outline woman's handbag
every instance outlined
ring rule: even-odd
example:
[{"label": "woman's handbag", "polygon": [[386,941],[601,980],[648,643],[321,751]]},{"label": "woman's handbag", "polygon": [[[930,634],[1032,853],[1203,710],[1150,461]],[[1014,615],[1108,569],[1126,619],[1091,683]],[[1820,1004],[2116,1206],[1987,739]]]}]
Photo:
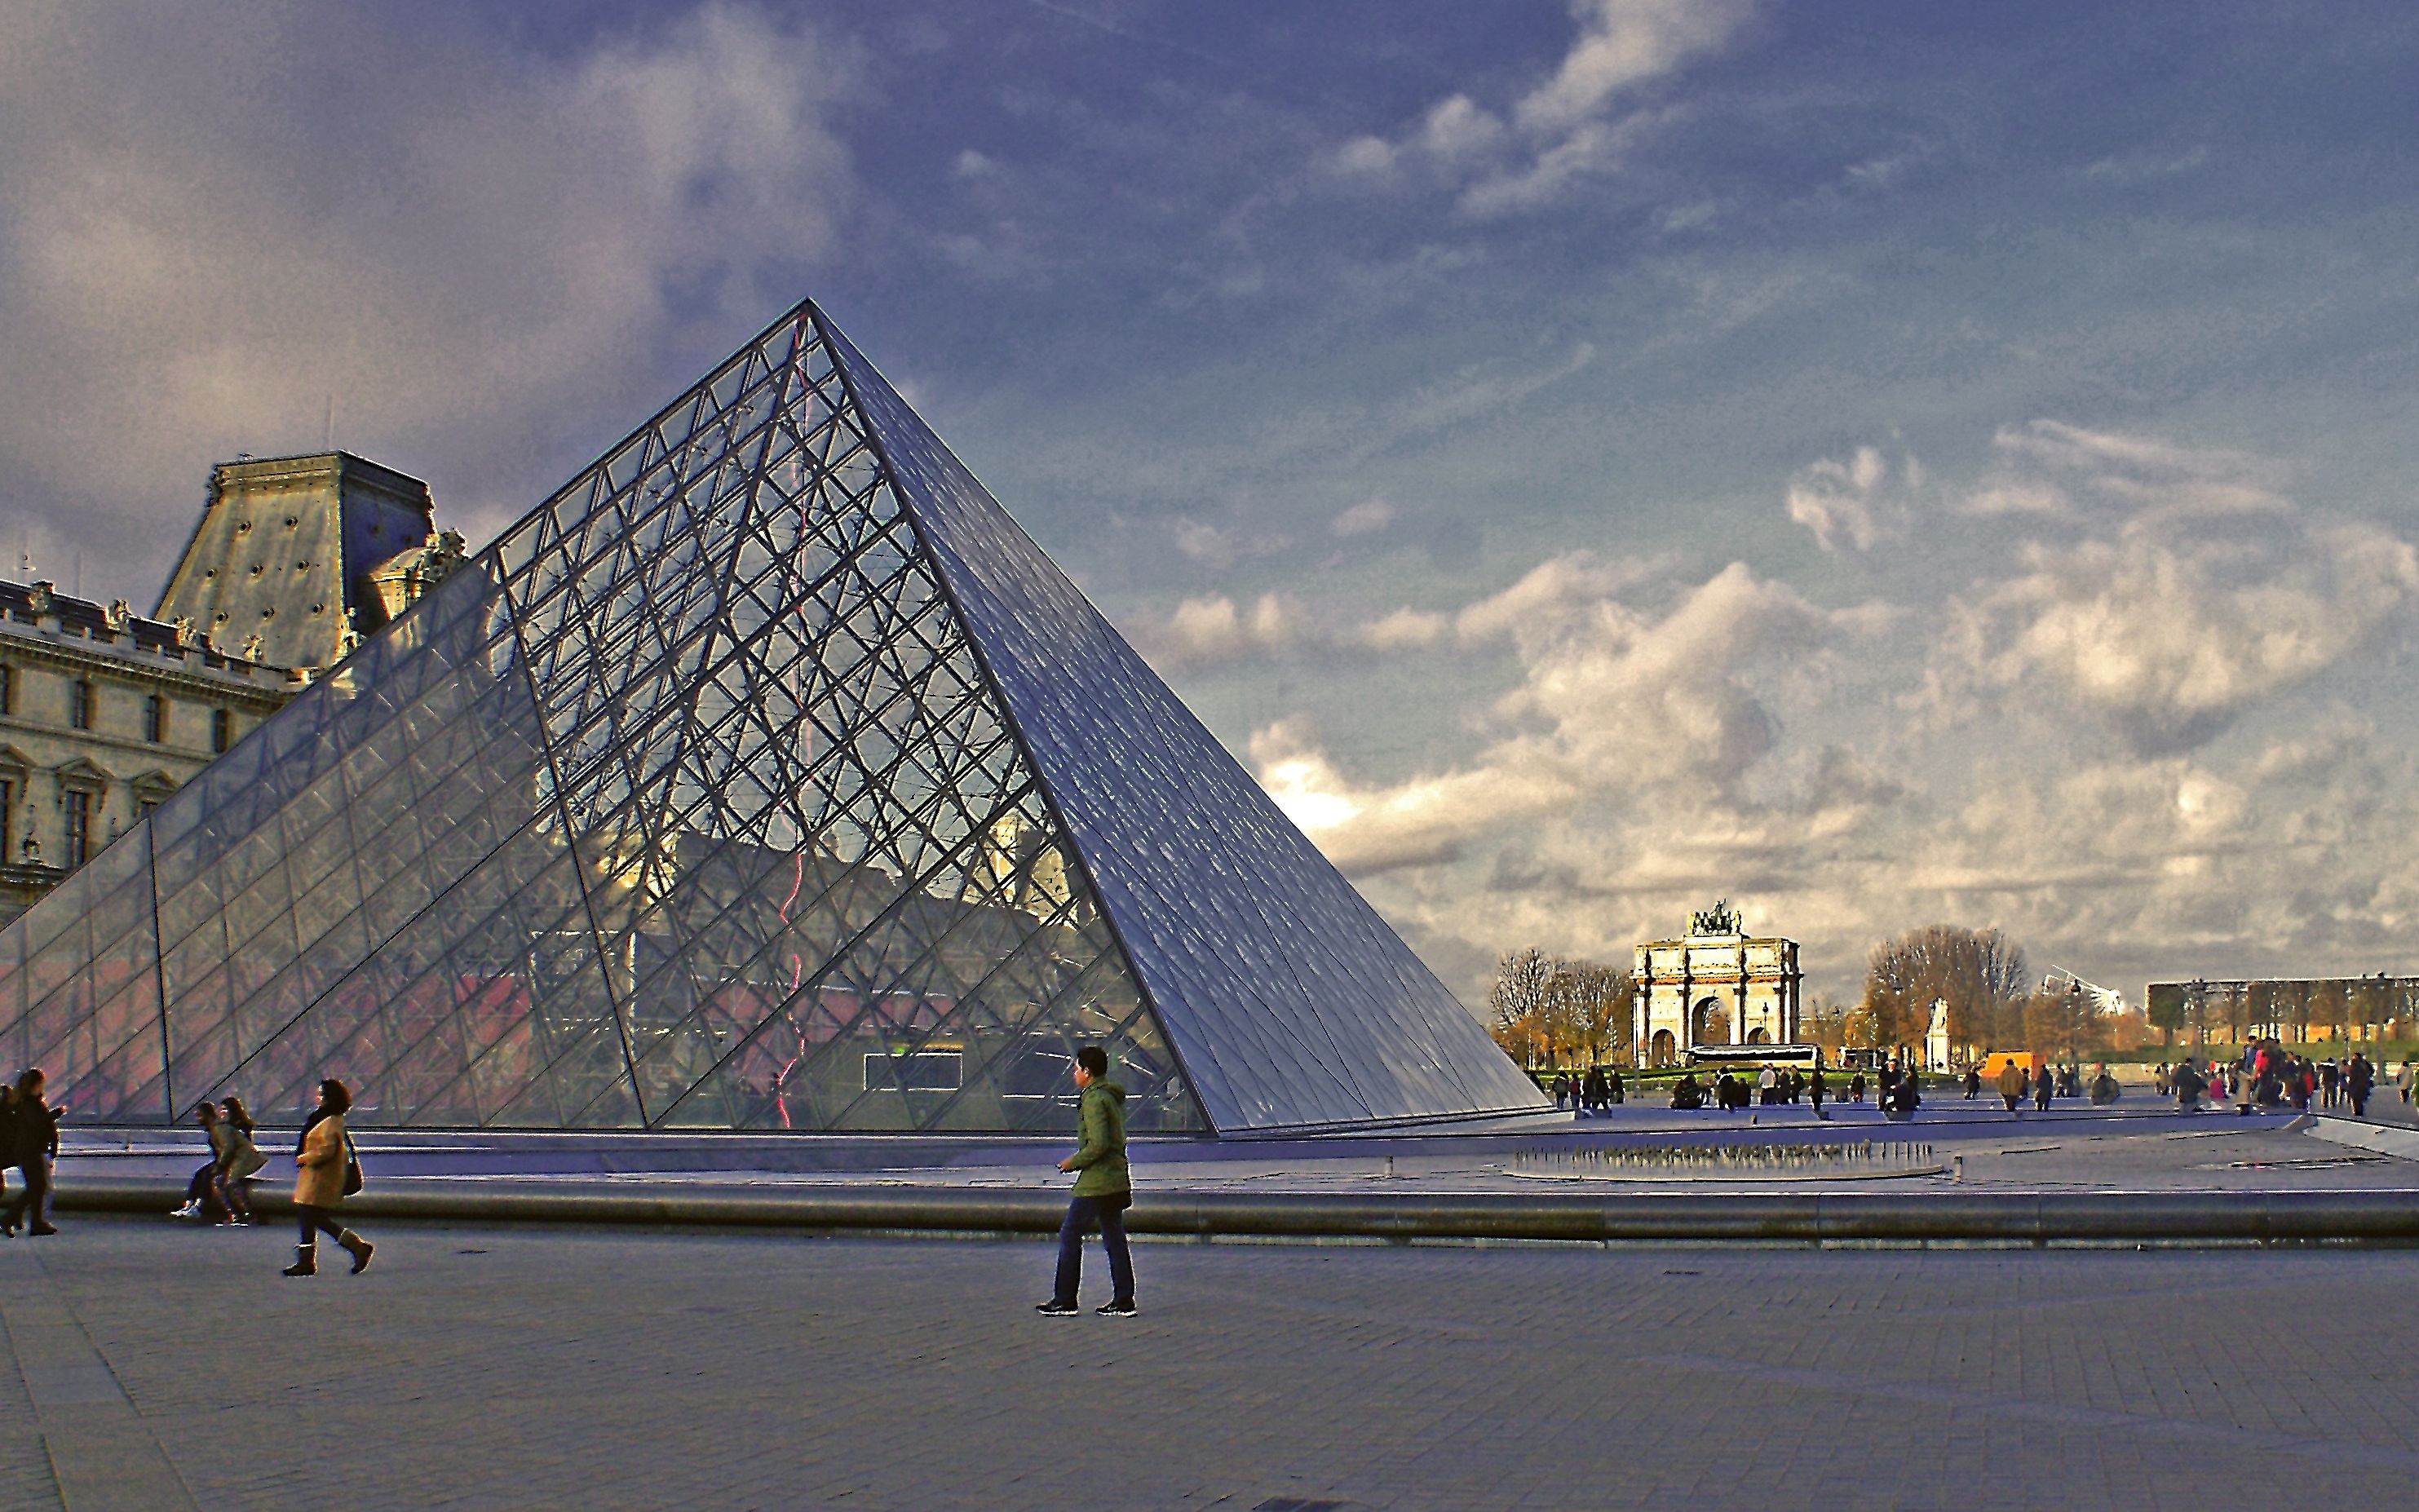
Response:
[{"label": "woman's handbag", "polygon": [[347,1159],[342,1185],[342,1195],[347,1196],[358,1194],[363,1189],[364,1180],[357,1150],[347,1131],[345,1137]]}]

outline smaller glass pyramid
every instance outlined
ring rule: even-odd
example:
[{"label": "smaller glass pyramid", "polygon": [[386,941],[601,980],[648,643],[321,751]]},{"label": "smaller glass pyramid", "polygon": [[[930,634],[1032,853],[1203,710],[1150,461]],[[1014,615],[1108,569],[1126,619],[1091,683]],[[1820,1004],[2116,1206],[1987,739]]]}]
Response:
[{"label": "smaller glass pyramid", "polygon": [[1536,1107],[1538,1092],[810,302],[790,313],[551,498],[0,934],[0,1054],[46,1071],[72,1119],[149,1123],[233,1091],[270,1115],[306,1107],[321,1075],[347,1078],[361,1122],[407,1126],[1050,1132],[1073,1127],[1072,1052],[1101,1042],[1117,1064],[1134,1130],[1234,1133],[1341,1127]]}]

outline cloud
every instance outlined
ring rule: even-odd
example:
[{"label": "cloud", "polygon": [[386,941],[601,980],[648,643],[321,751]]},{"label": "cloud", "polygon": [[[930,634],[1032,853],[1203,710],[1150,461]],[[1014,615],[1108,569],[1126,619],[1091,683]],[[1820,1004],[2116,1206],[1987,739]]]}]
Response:
[{"label": "cloud", "polygon": [[1984,675],[2005,687],[2048,687],[2102,717],[2140,751],[2182,750],[2205,742],[2255,703],[2304,683],[2362,649],[2390,625],[2406,622],[2419,596],[2419,551],[2376,525],[2296,521],[2280,531],[2208,530],[2173,534],[2138,523],[2109,538],[2026,546],[2024,573],[1986,596],[1975,611],[1975,647]]},{"label": "cloud", "polygon": [[[1356,784],[1298,725],[1279,723],[1256,736],[1251,749],[1272,794],[1339,865],[1366,871],[1450,861],[1471,842],[1502,834],[1506,825],[1667,785],[1727,794],[1776,747],[1780,725],[1752,685],[1756,678],[1784,676],[1838,634],[1841,626],[1792,592],[1733,563],[1658,613],[1631,607],[1613,595],[1624,577],[1588,557],[1550,559],[1499,594],[1468,606],[1454,620],[1464,641],[1509,639],[1520,658],[1520,682],[1491,707],[1495,736],[1469,762],[1390,785]],[[1407,610],[1388,620],[1406,636],[1441,637],[1441,616],[1421,620]]]},{"label": "cloud", "polygon": [[1395,520],[1396,511],[1393,504],[1381,499],[1371,499],[1350,506],[1337,514],[1330,523],[1331,533],[1339,538],[1348,538],[1376,532],[1384,530]]},{"label": "cloud", "polygon": [[1416,123],[1392,140],[1370,133],[1352,138],[1325,156],[1328,171],[1348,178],[1414,182],[1453,190],[1462,214],[1486,220],[1548,206],[1564,198],[1584,180],[1618,166],[1642,129],[1659,118],[1645,111],[1612,119],[1625,96],[1722,47],[1754,14],[1751,0],[1571,0],[1578,35],[1550,75],[1513,102],[1507,112],[1491,109],[1463,91],[1450,94],[1428,108]]},{"label": "cloud", "polygon": [[1976,476],[1935,478],[1898,446],[1856,447],[1792,476],[1793,514],[1835,552],[1907,542],[1872,569],[1895,598],[1829,609],[1739,563],[1693,576],[1670,560],[1634,568],[1589,552],[1558,555],[1457,611],[1399,609],[1361,631],[1394,645],[1511,654],[1465,660],[1481,684],[1425,722],[1460,730],[1456,748],[1413,772],[1378,778],[1301,718],[1273,722],[1253,740],[1251,757],[1281,802],[1460,985],[1480,992],[1494,955],[1525,943],[1611,960],[1724,893],[1799,940],[1824,989],[1851,996],[1869,945],[1935,918],[2006,928],[2035,955],[2119,983],[2168,973],[2373,970],[2419,911],[2419,863],[2399,840],[2419,818],[2419,759],[2406,731],[2384,732],[2351,704],[2362,686],[2395,677],[2419,602],[2419,551],[2390,529],[2307,508],[2273,458],[2116,427],[2045,420],[2001,427]]},{"label": "cloud", "polygon": [[[526,456],[562,412],[629,402],[614,384],[648,386],[653,356],[695,332],[721,341],[793,292],[787,269],[830,246],[856,194],[851,162],[831,120],[857,88],[854,54],[809,26],[724,5],[559,57],[540,57],[356,8],[255,7],[239,9],[9,6],[0,71],[0,327],[10,332],[0,401],[0,469],[70,499],[78,489],[138,500],[217,456],[316,447],[331,403],[339,441],[413,469]],[[341,70],[307,69],[314,54],[344,57]]]},{"label": "cloud", "polygon": [[1291,650],[1304,640],[1309,631],[1302,610],[1289,598],[1270,592],[1245,609],[1225,594],[1185,598],[1163,625],[1148,627],[1136,635],[1148,657],[1163,669],[1213,666]]},{"label": "cloud", "polygon": [[2096,717],[2142,755],[2191,750],[2234,724],[2249,708],[2303,686],[2357,655],[2409,618],[2419,600],[2419,551],[2382,527],[2340,519],[2298,504],[2274,462],[2232,449],[2191,447],[2163,439],[2040,420],[1996,432],[1993,475],[1964,498],[1962,514],[2001,518],[2020,531],[2006,564],[1949,608],[1947,654],[1993,687],[2030,699],[2044,694]]},{"label": "cloud", "polygon": [[1919,461],[1908,455],[1893,467],[1877,448],[1860,445],[1845,462],[1823,458],[1803,470],[1788,487],[1784,503],[1790,519],[1810,531],[1824,552],[1868,551],[1882,540],[1903,533],[1911,517],[1910,497],[1922,486],[1924,476]]},{"label": "cloud", "polygon": [[1576,0],[1571,8],[1582,26],[1579,38],[1552,78],[1519,101],[1515,117],[1528,131],[1545,133],[1567,131],[1593,116],[1621,89],[1675,70],[1687,61],[1724,43],[1752,12],[1746,0]]},{"label": "cloud", "polygon": [[1360,643],[1375,651],[1389,652],[1428,648],[1444,643],[1451,635],[1452,620],[1441,612],[1416,610],[1404,606],[1364,625],[1357,636]]},{"label": "cloud", "polygon": [[2273,461],[2231,449],[2188,446],[2155,438],[2088,428],[2043,418],[2022,427],[2001,427],[1994,437],[1994,448],[2009,466],[2042,469],[2069,479],[2085,500],[2105,510],[2133,515],[2149,509],[2174,516],[2231,515],[2291,510],[2283,469]]}]

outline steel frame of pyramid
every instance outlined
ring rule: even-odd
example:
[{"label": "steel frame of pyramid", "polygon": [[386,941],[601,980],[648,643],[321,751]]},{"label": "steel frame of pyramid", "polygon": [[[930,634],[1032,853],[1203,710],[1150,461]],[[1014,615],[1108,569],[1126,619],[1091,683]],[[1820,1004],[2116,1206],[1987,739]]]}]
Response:
[{"label": "steel frame of pyramid", "polygon": [[349,1080],[362,1123],[442,1127],[1058,1132],[1073,1126],[1072,1050],[1097,1041],[1117,1061],[1134,1130],[1236,1134],[1376,1125],[1535,1109],[1539,1092],[810,301],[781,317],[0,933],[0,1056],[44,1068],[71,1119],[120,1123],[177,1120],[201,1100],[238,1091],[267,1118],[304,1108],[322,1074]]}]

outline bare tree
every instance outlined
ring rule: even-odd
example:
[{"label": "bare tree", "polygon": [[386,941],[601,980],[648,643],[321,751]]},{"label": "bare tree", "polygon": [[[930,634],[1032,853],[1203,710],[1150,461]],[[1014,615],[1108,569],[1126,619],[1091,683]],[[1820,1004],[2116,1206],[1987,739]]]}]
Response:
[{"label": "bare tree", "polygon": [[1500,960],[1496,979],[1489,995],[1493,1035],[1500,1046],[1532,1071],[1536,1068],[1539,1053],[1547,1048],[1548,1027],[1546,1018],[1556,964],[1534,947],[1504,954]]},{"label": "bare tree", "polygon": [[1864,995],[1859,1006],[1869,1022],[1860,1026],[1876,1044],[1911,1043],[1926,1031],[1934,1000],[1947,1001],[1951,1041],[1966,1046],[1989,1045],[2004,1029],[2023,1026],[2023,1004],[2032,985],[2021,950],[1997,929],[1979,931],[1937,923],[1875,947],[1870,958]]}]

